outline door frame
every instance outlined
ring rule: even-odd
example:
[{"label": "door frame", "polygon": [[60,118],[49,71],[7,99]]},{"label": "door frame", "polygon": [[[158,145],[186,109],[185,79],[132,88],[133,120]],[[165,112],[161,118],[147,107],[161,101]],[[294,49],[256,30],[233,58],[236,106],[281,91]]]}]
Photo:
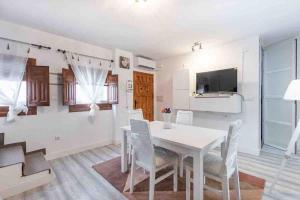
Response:
[{"label": "door frame", "polygon": [[[137,73],[151,75],[153,80],[153,84],[152,88],[153,86],[152,92],[153,90],[152,101],[152,111],[153,119],[155,119],[155,103],[154,99],[155,93],[155,74],[153,73],[148,73],[143,71],[139,71],[133,70],[133,86],[135,86],[134,74]],[[135,108],[136,110],[135,103],[135,91],[134,93],[135,87],[133,87],[133,103],[132,101],[133,105],[132,104],[134,110]]]}]

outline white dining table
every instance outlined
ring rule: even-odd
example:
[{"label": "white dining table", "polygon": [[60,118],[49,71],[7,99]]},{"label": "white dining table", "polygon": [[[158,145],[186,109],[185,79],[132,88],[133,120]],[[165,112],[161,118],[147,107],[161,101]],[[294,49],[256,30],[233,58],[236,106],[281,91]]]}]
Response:
[{"label": "white dining table", "polygon": [[[208,128],[176,124],[172,124],[172,129],[163,129],[163,122],[159,121],[150,122],[150,126],[153,144],[170,150],[184,155],[189,155],[193,157],[193,179],[194,189],[193,194],[195,200],[203,200],[204,196],[203,167],[203,158],[206,153],[210,150],[220,145],[221,145],[223,150],[226,139],[227,131]],[[130,135],[131,131],[130,126],[121,127],[122,132],[121,145],[121,170],[124,174],[128,169],[128,156],[127,140]]]}]

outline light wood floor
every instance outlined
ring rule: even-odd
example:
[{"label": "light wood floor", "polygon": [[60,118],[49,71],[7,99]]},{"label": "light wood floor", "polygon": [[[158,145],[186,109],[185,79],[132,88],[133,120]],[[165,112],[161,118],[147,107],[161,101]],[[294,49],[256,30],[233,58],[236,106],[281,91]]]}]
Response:
[{"label": "light wood floor", "polygon": [[[56,175],[56,180],[49,184],[10,198],[8,200],[40,200],[44,199],[51,200],[74,200],[121,200],[126,198],[110,185],[98,174],[90,167],[93,165],[110,159],[120,155],[120,146],[109,145],[109,146],[94,149],[61,158],[51,161],[52,167]],[[239,166],[241,171],[261,177],[267,180],[264,198],[262,199],[271,200],[300,200],[300,156],[294,156],[288,163],[283,175],[275,189],[272,196],[267,193],[270,183],[278,167],[279,167],[282,156],[282,152],[279,152],[269,147],[265,147],[259,157],[245,154],[239,154]]]}]

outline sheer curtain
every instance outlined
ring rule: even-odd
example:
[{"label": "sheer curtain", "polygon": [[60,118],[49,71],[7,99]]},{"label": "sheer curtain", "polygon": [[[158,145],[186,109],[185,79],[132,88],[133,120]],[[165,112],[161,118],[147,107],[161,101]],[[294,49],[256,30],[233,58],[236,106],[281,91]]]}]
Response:
[{"label": "sheer curtain", "polygon": [[[17,114],[21,112],[27,113],[28,109],[26,105],[26,99],[20,100],[20,91],[26,67],[27,61],[27,50],[24,50],[24,47],[19,49],[18,44],[1,41],[0,46],[1,51],[0,52],[0,106],[9,106],[9,110],[7,116],[7,121],[10,122],[14,121]],[[18,55],[23,54],[23,57]]]},{"label": "sheer curtain", "polygon": [[70,53],[66,53],[66,58],[72,69],[74,73],[76,80],[87,98],[90,105],[90,109],[89,116],[93,117],[97,109],[99,109],[98,105],[97,105],[99,97],[103,96],[104,89],[104,85],[107,77],[108,71],[105,67],[105,63],[95,59],[88,59],[83,57],[79,57],[78,55]]}]

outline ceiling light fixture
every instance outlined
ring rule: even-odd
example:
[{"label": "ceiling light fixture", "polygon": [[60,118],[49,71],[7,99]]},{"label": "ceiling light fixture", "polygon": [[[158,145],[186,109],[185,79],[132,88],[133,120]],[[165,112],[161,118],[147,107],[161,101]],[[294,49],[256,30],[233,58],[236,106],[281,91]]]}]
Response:
[{"label": "ceiling light fixture", "polygon": [[195,42],[192,46],[192,51],[195,52],[197,50],[201,50],[202,48],[202,43],[200,42]]},{"label": "ceiling light fixture", "polygon": [[136,3],[142,2],[146,2],[148,0],[135,0]]}]

